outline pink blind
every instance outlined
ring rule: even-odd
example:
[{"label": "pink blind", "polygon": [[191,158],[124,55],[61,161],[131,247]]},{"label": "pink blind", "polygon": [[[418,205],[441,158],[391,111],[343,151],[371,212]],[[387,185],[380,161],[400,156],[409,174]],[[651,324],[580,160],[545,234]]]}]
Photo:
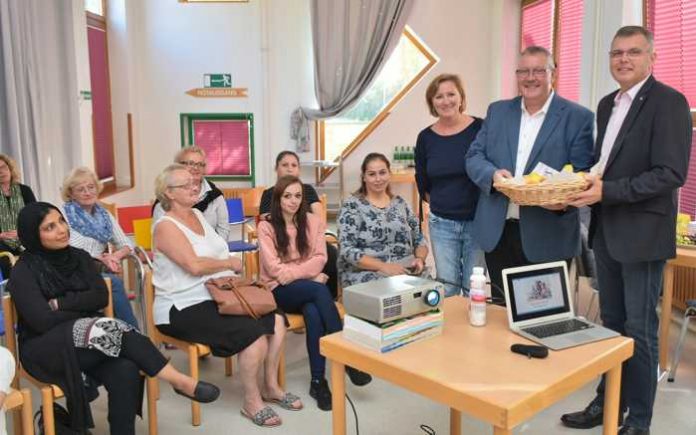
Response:
[{"label": "pink blind", "polygon": [[696,130],[694,130],[692,134],[692,145],[687,178],[685,185],[680,189],[679,200],[679,211],[683,213],[688,213],[693,219],[696,215]]},{"label": "pink blind", "polygon": [[544,47],[553,52],[552,40],[553,30],[553,0],[539,0],[524,7],[522,11],[521,37],[522,35],[521,48],[523,50],[529,46],[535,45]]},{"label": "pink blind", "polygon": [[647,4],[648,8],[646,12],[648,27],[654,32],[654,44],[657,57],[654,69],[655,78],[681,91],[686,97],[691,107],[696,109],[696,55],[696,1],[690,0],[651,0]]},{"label": "pink blind", "polygon": [[[690,0],[649,0],[647,4],[646,17],[647,27],[654,33],[654,47],[657,57],[654,67],[654,74],[657,79],[681,91],[686,97],[692,110],[696,107],[696,1]],[[696,217],[696,130],[692,135],[692,151],[686,183],[680,190],[679,211],[690,214],[692,218]]]},{"label": "pink blind", "polygon": [[251,176],[251,170],[249,132],[249,120],[229,120],[219,121],[197,120],[193,121],[194,143],[204,149],[207,155],[207,171],[208,175],[232,176]]},{"label": "pink blind", "polygon": [[558,52],[558,76],[556,86],[558,93],[563,97],[577,102],[579,100],[580,88],[581,59],[582,49],[582,27],[584,11],[583,0],[559,0],[559,7]]},{"label": "pink blind", "polygon": [[114,160],[111,109],[108,68],[106,31],[88,26],[88,45],[92,99],[93,133],[96,172],[99,179],[106,179],[114,176]]}]

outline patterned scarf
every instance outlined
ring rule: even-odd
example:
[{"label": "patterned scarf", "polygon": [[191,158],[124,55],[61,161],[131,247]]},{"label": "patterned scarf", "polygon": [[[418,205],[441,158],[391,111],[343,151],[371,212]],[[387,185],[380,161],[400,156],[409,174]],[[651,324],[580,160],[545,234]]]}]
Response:
[{"label": "patterned scarf", "polygon": [[98,204],[94,205],[92,214],[87,212],[78,204],[74,201],[70,201],[65,204],[64,208],[67,220],[72,230],[76,231],[82,235],[99,241],[105,244],[113,237],[113,228],[109,212]]},{"label": "patterned scarf", "polygon": [[[20,210],[24,207],[24,203],[19,184],[13,183],[10,187],[10,196],[6,197],[4,194],[0,196],[0,229],[3,231],[9,231],[17,229],[17,218]],[[19,248],[20,244],[19,240],[13,240],[7,239],[3,241],[11,248],[15,249]]]}]

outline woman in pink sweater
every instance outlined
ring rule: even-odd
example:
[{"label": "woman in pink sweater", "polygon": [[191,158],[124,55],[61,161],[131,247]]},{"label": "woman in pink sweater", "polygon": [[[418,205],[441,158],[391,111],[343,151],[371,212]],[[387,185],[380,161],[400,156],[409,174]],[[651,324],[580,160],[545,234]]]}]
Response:
[{"label": "woman in pink sweater", "polygon": [[[260,222],[258,229],[258,236],[260,247],[260,269],[261,279],[265,286],[272,290],[278,306],[288,313],[302,313],[306,327],[306,340],[310,363],[311,379],[309,395],[317,400],[318,407],[323,410],[331,410],[331,394],[325,376],[325,360],[318,349],[321,336],[342,330],[342,326],[339,314],[326,283],[327,277],[322,271],[326,262],[326,249],[324,235],[324,225],[320,217],[308,212],[308,206],[303,197],[302,182],[295,176],[284,176],[277,181],[273,191],[270,216],[267,221]],[[354,385],[364,385],[370,382],[371,376],[348,366],[346,370]]]}]

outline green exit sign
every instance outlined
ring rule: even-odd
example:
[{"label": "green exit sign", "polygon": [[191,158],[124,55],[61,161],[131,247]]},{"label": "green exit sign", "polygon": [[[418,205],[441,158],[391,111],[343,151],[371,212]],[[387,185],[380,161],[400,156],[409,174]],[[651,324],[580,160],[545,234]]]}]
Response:
[{"label": "green exit sign", "polygon": [[232,78],[231,74],[204,74],[204,88],[228,88],[232,87]]}]

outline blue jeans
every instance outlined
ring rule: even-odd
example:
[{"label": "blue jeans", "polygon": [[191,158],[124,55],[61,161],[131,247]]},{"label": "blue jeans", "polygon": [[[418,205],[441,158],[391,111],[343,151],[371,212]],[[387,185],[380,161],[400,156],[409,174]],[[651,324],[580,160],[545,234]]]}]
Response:
[{"label": "blue jeans", "polygon": [[137,328],[139,328],[137,319],[135,317],[132,308],[125,291],[124,283],[120,276],[110,273],[105,273],[101,276],[111,279],[112,295],[112,299],[115,317]]},{"label": "blue jeans", "polygon": [[429,216],[429,231],[437,275],[437,279],[450,284],[445,284],[446,297],[462,294],[468,295],[469,280],[473,267],[485,265],[483,253],[473,238],[473,221],[461,221],[451,220],[437,216],[431,212]]},{"label": "blue jeans", "polygon": [[276,287],[273,291],[276,302],[281,309],[288,313],[303,313],[306,329],[306,344],[308,351],[311,375],[312,379],[323,379],[325,374],[325,358],[320,354],[319,341],[322,336],[342,330],[341,319],[328,287],[325,285],[311,280],[301,279],[292,282],[286,285]]},{"label": "blue jeans", "polygon": [[[624,424],[640,429],[650,428],[657,383],[658,357],[658,320],[656,309],[662,284],[662,276],[665,260],[631,263],[621,263],[612,258],[608,250],[600,226],[593,242],[593,248],[595,255],[599,288],[601,318],[605,326],[633,339],[635,344],[633,356],[623,364],[621,383],[621,410],[628,406],[630,413]],[[605,382],[604,377],[597,388],[598,400],[603,403]]]}]

